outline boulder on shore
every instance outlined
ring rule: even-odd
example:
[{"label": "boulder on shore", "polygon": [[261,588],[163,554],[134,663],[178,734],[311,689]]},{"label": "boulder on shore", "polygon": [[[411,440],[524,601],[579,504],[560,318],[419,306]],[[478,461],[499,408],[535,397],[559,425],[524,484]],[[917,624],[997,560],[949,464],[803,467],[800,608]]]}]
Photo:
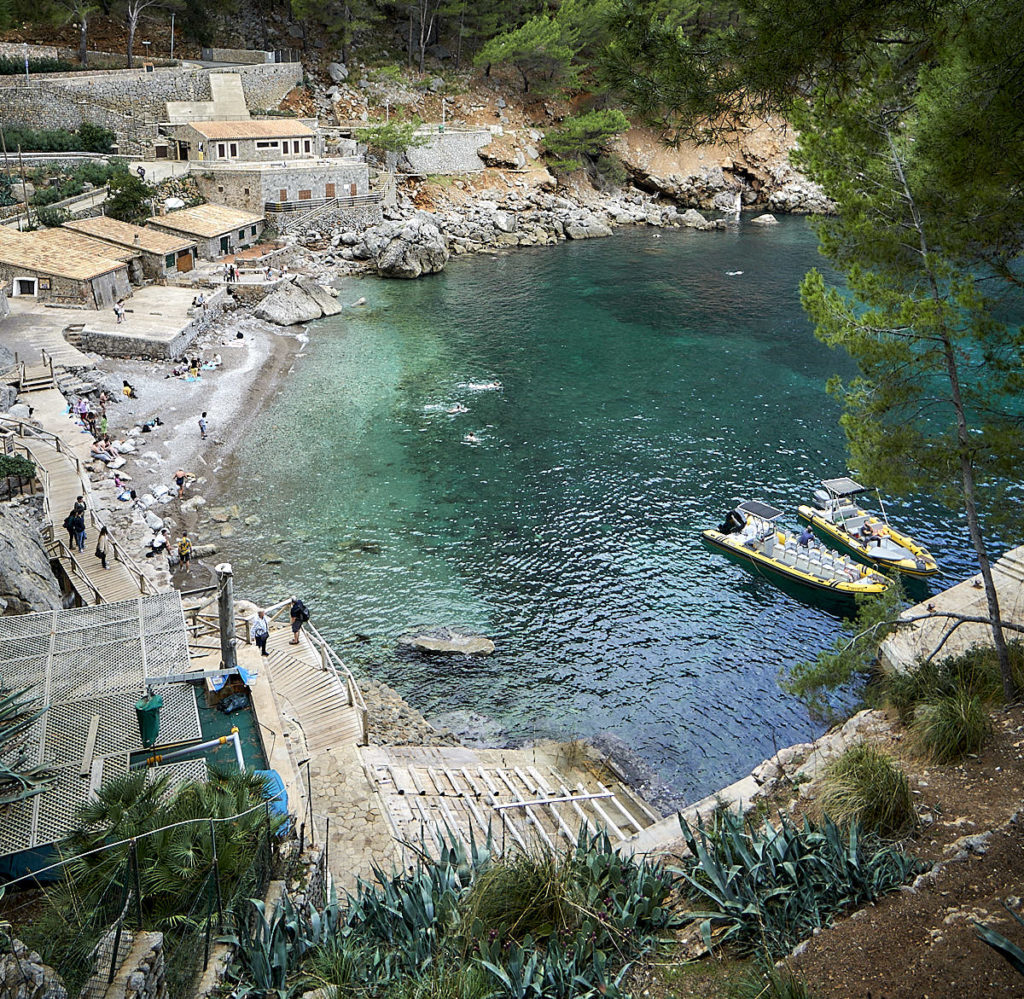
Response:
[{"label": "boulder on shore", "polygon": [[778,224],[778,220],[771,213],[766,213],[751,220],[751,224],[764,225],[773,225]]},{"label": "boulder on shore", "polygon": [[564,232],[566,237],[570,239],[581,239],[611,236],[613,231],[606,223],[592,213],[585,212],[578,215],[573,215],[564,224]]},{"label": "boulder on shore", "polygon": [[408,279],[442,271],[447,263],[450,255],[447,240],[434,221],[424,214],[419,214],[408,220],[386,221],[368,230],[363,237],[367,257],[373,260],[378,271],[383,276]]},{"label": "boulder on shore", "polygon": [[490,655],[496,650],[492,640],[482,636],[461,633],[448,628],[442,628],[436,630],[402,637],[398,640],[401,645],[424,652],[439,654],[468,655]]},{"label": "boulder on shore", "polygon": [[302,323],[339,313],[342,309],[327,291],[310,278],[303,275],[293,275],[288,281],[280,283],[278,287],[259,304],[254,313],[257,318],[284,326]]}]

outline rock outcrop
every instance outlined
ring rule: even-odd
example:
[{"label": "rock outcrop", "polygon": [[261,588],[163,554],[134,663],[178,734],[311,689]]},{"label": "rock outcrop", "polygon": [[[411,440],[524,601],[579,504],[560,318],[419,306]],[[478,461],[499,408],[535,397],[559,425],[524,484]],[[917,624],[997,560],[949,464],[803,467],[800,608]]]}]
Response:
[{"label": "rock outcrop", "polygon": [[255,312],[255,317],[280,325],[287,326],[311,321],[327,316],[338,314],[342,309],[328,291],[304,275],[296,275],[280,285],[260,303]]},{"label": "rock outcrop", "polygon": [[425,213],[418,213],[409,219],[384,222],[366,231],[363,236],[363,250],[354,254],[372,260],[379,274],[388,277],[410,279],[442,271],[447,263],[450,255],[447,241],[431,216]]},{"label": "rock outcrop", "polygon": [[564,232],[566,237],[570,239],[584,239],[610,236],[612,232],[611,228],[597,216],[589,212],[580,212],[564,223]]},{"label": "rock outcrop", "polygon": [[494,642],[483,636],[466,634],[447,628],[401,637],[398,642],[406,647],[429,653],[459,655],[491,655],[495,649]]},{"label": "rock outcrop", "polygon": [[12,615],[58,609],[62,606],[60,589],[50,567],[50,562],[40,534],[40,524],[30,512],[27,505],[0,506],[0,614]]}]

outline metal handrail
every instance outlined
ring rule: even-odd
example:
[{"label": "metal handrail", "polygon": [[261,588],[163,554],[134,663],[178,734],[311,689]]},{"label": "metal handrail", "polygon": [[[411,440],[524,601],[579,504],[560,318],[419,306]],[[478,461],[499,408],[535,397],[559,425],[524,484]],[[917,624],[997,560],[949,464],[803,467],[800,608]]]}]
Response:
[{"label": "metal handrail", "polygon": [[102,593],[89,577],[84,567],[80,563],[75,554],[60,538],[53,536],[51,524],[51,536],[46,540],[49,557],[69,561],[76,574],[81,577],[92,591],[94,596],[93,604],[101,604],[105,602]]}]

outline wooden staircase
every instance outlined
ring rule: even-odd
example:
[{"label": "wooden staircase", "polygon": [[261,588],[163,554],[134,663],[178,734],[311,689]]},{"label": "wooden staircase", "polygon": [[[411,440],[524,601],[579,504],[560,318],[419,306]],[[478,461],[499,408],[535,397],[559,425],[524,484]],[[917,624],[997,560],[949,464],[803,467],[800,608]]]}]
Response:
[{"label": "wooden staircase", "polygon": [[304,755],[343,745],[358,745],[362,740],[362,728],[358,708],[350,703],[347,688],[334,673],[324,669],[319,654],[304,635],[299,645],[289,645],[290,629],[272,630],[268,644],[269,659],[264,660],[280,710],[300,729],[305,743]]},{"label": "wooden staircase", "polygon": [[19,394],[23,394],[56,388],[52,366],[43,364],[31,367],[21,365],[21,371],[17,385]]}]

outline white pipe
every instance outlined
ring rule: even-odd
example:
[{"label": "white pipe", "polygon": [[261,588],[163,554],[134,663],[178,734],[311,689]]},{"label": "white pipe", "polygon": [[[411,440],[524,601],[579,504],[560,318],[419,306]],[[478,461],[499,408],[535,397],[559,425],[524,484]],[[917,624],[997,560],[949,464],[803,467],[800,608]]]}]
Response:
[{"label": "white pipe", "polygon": [[[237,728],[233,728],[230,734],[195,745],[163,754],[157,754],[146,759],[145,765],[150,766],[169,761],[194,752],[223,745],[229,742],[233,742],[237,762],[241,773],[246,771],[243,754]],[[135,764],[133,769],[141,766],[144,764]]]}]

